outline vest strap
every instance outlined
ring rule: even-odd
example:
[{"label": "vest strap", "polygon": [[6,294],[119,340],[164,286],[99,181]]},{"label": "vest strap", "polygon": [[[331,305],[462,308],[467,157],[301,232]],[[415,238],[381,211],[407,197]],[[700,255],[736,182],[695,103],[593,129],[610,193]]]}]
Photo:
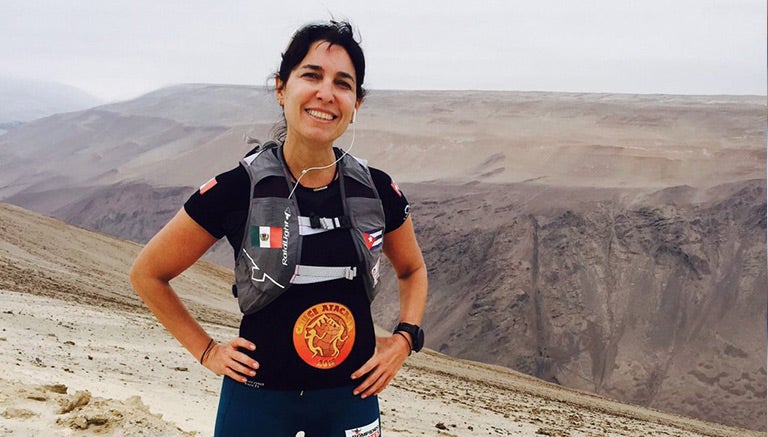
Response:
[{"label": "vest strap", "polygon": [[356,277],[357,267],[335,267],[315,266],[297,265],[293,276],[290,282],[293,284],[305,284],[321,282],[339,279],[346,279],[351,280]]},{"label": "vest strap", "polygon": [[330,218],[314,216],[298,216],[299,228],[299,232],[301,236],[311,235],[337,229],[347,229],[351,227],[351,219],[347,216],[342,216]]}]

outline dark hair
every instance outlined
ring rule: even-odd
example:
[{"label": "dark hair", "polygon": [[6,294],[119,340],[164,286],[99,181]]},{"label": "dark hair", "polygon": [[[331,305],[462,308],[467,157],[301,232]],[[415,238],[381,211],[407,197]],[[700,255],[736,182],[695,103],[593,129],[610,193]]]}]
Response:
[{"label": "dark hair", "polygon": [[[355,70],[356,82],[356,97],[358,102],[362,101],[366,94],[366,90],[363,87],[365,72],[365,58],[359,43],[355,38],[352,26],[349,22],[331,20],[327,22],[307,24],[295,32],[287,48],[283,54],[279,70],[275,75],[285,86],[293,70],[306,56],[312,44],[318,41],[325,41],[332,45],[338,45],[345,49],[350,58]],[[272,137],[282,143],[285,138],[286,129],[284,120],[272,129]]]},{"label": "dark hair", "polygon": [[351,24],[344,21],[331,21],[324,23],[315,23],[304,26],[294,34],[286,50],[282,55],[282,61],[277,76],[285,84],[294,68],[305,58],[311,45],[318,41],[325,41],[333,45],[337,45],[343,47],[349,56],[355,69],[356,81],[356,90],[357,100],[361,101],[364,97],[366,92],[362,87],[365,74],[365,61],[362,49],[354,37]]}]

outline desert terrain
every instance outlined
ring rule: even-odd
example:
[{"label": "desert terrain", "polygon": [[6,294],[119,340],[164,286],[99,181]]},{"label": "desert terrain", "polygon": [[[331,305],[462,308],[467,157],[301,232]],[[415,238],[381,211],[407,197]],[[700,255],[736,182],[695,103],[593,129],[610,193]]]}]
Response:
[{"label": "desert terrain", "polygon": [[[428,347],[445,355],[506,367],[552,383],[646,407],[718,423],[766,431],[766,190],[766,105],[764,96],[695,96],[453,91],[372,91],[359,112],[352,152],[391,174],[409,198],[418,237],[430,271],[430,298],[424,322]],[[232,168],[249,148],[244,136],[264,139],[279,116],[271,91],[258,87],[196,84],[167,87],[133,100],[37,119],[0,134],[0,200],[78,225],[139,243],[147,241],[179,208],[194,189],[217,173]],[[376,321],[389,330],[397,316],[393,281],[388,280],[374,306]],[[232,265],[231,249],[222,241],[207,258],[222,266]],[[200,307],[203,314],[220,307],[210,321],[230,316],[221,299]],[[352,142],[349,132],[337,142],[344,149]]]},{"label": "desert terrain", "polygon": [[[4,203],[0,208],[0,295],[4,306],[0,316],[0,341],[4,348],[0,358],[0,434],[24,436],[114,435],[192,436],[212,434],[220,379],[203,368],[157,323],[129,288],[126,268],[141,247],[137,244],[82,229]],[[765,433],[733,428],[616,402],[603,397],[560,387],[505,368],[451,358],[430,349],[410,357],[402,371],[380,398],[384,436],[432,435],[437,436],[757,436]],[[237,307],[227,293],[229,282],[228,271],[202,261],[173,282],[183,298],[213,336],[224,341],[236,335]]]}]

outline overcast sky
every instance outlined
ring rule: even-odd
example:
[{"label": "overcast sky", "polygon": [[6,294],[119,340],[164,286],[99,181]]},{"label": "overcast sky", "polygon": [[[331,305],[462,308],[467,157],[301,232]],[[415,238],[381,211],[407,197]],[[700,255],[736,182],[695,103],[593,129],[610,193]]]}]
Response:
[{"label": "overcast sky", "polygon": [[695,94],[766,94],[766,0],[541,0],[513,1],[390,0],[384,3],[355,0],[285,0],[268,2],[253,0],[3,0],[0,10],[0,75],[48,80],[73,85],[103,99],[125,99],[169,84],[195,82],[264,85],[278,65],[281,53],[294,30],[306,22],[333,17],[350,19],[360,32],[368,66],[366,86],[371,89],[460,89]]}]

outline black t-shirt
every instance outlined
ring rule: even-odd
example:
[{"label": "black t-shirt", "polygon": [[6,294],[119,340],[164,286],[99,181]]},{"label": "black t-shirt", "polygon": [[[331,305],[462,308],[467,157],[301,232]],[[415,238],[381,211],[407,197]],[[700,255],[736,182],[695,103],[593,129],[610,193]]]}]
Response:
[{"label": "black t-shirt", "polygon": [[[352,280],[343,279],[311,284],[293,284],[283,294],[260,311],[243,317],[240,327],[240,335],[256,344],[256,351],[247,353],[261,364],[257,374],[247,385],[272,389],[315,389],[357,385],[349,376],[372,356],[376,344],[369,303],[361,275]],[[217,176],[194,193],[184,205],[186,212],[215,238],[226,237],[234,250],[240,249],[249,206],[250,180],[243,165]],[[323,266],[353,266],[359,264],[349,229],[339,229],[303,237],[300,264]],[[370,167],[372,178],[382,202],[385,214],[385,234],[399,228],[409,215],[408,201],[387,173]],[[326,189],[316,190],[298,186],[295,193],[301,216],[337,217],[343,214],[338,177]],[[267,177],[254,188],[254,196],[288,196],[287,183],[283,177]],[[324,368],[315,360],[318,355],[329,354],[338,356],[333,368]],[[345,190],[350,194],[368,189],[351,178],[344,178]],[[300,335],[296,327],[308,321],[316,325],[317,329],[304,329]]]}]

